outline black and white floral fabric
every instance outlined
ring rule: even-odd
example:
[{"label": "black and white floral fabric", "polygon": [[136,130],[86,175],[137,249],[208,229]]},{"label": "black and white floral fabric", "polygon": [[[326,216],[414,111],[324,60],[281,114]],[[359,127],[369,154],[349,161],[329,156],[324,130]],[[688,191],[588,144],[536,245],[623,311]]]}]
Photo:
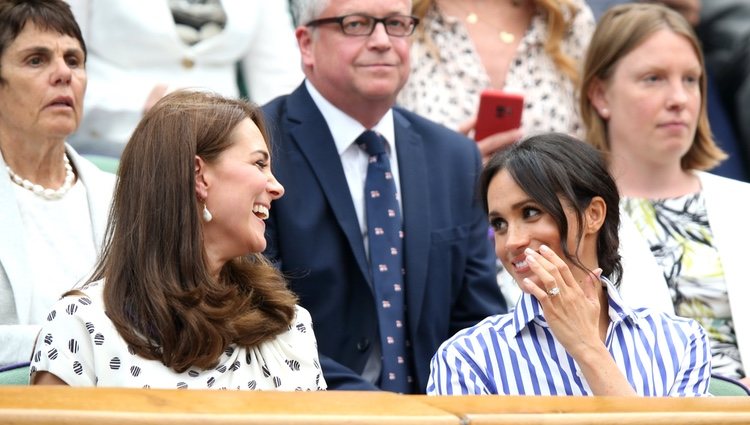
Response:
[{"label": "black and white floral fabric", "polygon": [[267,342],[255,347],[229,346],[221,356],[216,367],[208,370],[191,368],[180,374],[156,360],[148,360],[135,355],[118,333],[104,310],[101,284],[93,284],[84,290],[85,296],[68,296],[58,301],[53,307],[40,333],[32,356],[31,371],[48,371],[72,386],[133,387],[148,388],[272,390],[294,391],[321,390],[326,388],[318,358],[316,342],[309,313],[304,308],[297,306],[296,317],[288,331]]},{"label": "black and white floral fabric", "polygon": [[699,322],[709,335],[712,355],[712,369],[715,373],[734,378],[745,377],[743,365],[739,352],[729,301],[724,271],[714,240],[702,191],[680,197],[655,200],[625,197],[621,201],[623,208],[629,215],[642,235],[647,239],[652,253],[661,267],[668,284],[677,315],[692,318]]},{"label": "black and white floral fabric", "polygon": [[[477,113],[480,91],[490,87],[490,80],[465,26],[459,19],[443,15],[435,5],[428,12],[424,22],[427,39],[433,41],[433,45],[420,42],[415,36],[411,52],[411,75],[397,98],[399,105],[453,129]],[[551,131],[561,132],[582,137],[583,129],[578,113],[576,89],[572,80],[560,72],[544,49],[547,32],[544,16],[538,13],[532,19],[529,29],[523,37],[509,66],[503,90],[524,94],[524,107],[521,127],[525,135]],[[594,18],[588,6],[581,0],[574,0],[575,5],[580,9],[573,20],[571,30],[562,41],[562,50],[573,59],[581,63],[595,26]]]}]

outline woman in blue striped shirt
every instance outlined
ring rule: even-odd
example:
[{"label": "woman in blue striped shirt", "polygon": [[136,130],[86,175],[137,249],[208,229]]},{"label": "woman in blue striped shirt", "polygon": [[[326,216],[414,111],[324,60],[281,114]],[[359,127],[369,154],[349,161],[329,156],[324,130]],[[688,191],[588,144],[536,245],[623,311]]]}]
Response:
[{"label": "woman in blue striped shirt", "polygon": [[707,394],[710,371],[710,354],[707,335],[698,322],[643,308],[632,308],[624,304],[616,288],[623,273],[618,252],[619,198],[617,188],[599,152],[585,143],[566,135],[551,133],[529,138],[498,154],[486,166],[480,179],[480,188],[495,237],[496,253],[523,291],[513,313],[491,316],[475,326],[461,331],[443,344],[432,359],[427,394],[589,395],[694,396]]}]

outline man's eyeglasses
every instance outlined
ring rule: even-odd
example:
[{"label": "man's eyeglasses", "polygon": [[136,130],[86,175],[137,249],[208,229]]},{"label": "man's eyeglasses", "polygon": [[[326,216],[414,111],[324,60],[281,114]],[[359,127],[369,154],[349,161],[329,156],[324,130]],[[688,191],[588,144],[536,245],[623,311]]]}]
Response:
[{"label": "man's eyeglasses", "polygon": [[374,32],[375,26],[379,23],[383,23],[386,33],[391,36],[400,37],[410,36],[414,31],[416,26],[419,22],[418,18],[412,16],[402,15],[394,15],[383,18],[377,18],[372,16],[361,14],[352,14],[343,16],[318,19],[309,22],[305,25],[312,27],[326,24],[337,23],[344,34],[355,36],[369,36]]}]

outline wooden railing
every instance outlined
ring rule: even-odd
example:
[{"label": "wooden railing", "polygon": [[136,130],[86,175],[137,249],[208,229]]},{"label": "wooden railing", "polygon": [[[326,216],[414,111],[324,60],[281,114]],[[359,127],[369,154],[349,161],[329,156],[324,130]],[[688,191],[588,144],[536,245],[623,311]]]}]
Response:
[{"label": "wooden railing", "polygon": [[608,424],[629,425],[667,425],[688,424],[693,425],[750,424],[750,397],[661,398],[587,397],[452,396],[432,397],[424,396],[409,396],[426,404],[451,413],[462,419],[466,424],[477,425],[500,424],[579,424],[604,425]]},{"label": "wooden railing", "polygon": [[0,387],[0,424],[69,424],[74,425],[103,424],[191,424],[202,425],[225,424],[440,424],[472,425],[479,424],[666,424],[672,425],[683,424],[750,424],[750,397],[717,397],[697,399],[653,398],[460,396],[452,397],[407,396],[378,392],[329,392],[305,393],[134,389],[47,387],[10,387]]}]

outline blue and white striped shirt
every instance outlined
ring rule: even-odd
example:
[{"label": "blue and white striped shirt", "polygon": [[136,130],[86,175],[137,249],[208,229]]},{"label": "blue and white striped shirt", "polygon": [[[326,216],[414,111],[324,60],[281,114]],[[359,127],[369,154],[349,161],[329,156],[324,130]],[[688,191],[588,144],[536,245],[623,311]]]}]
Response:
[{"label": "blue and white striped shirt", "polygon": [[[431,362],[431,372],[426,393],[434,395],[496,394],[515,395],[591,395],[592,392],[579,367],[553,335],[543,316],[541,305],[533,296],[524,293],[519,300],[513,313],[491,316],[473,327],[462,330],[441,345]],[[625,306],[617,290],[608,280],[603,278],[608,296],[610,322],[605,341],[606,347],[636,393],[643,396],[692,396],[707,395],[711,369],[709,341],[704,330],[696,321],[642,308],[634,310]]]}]

